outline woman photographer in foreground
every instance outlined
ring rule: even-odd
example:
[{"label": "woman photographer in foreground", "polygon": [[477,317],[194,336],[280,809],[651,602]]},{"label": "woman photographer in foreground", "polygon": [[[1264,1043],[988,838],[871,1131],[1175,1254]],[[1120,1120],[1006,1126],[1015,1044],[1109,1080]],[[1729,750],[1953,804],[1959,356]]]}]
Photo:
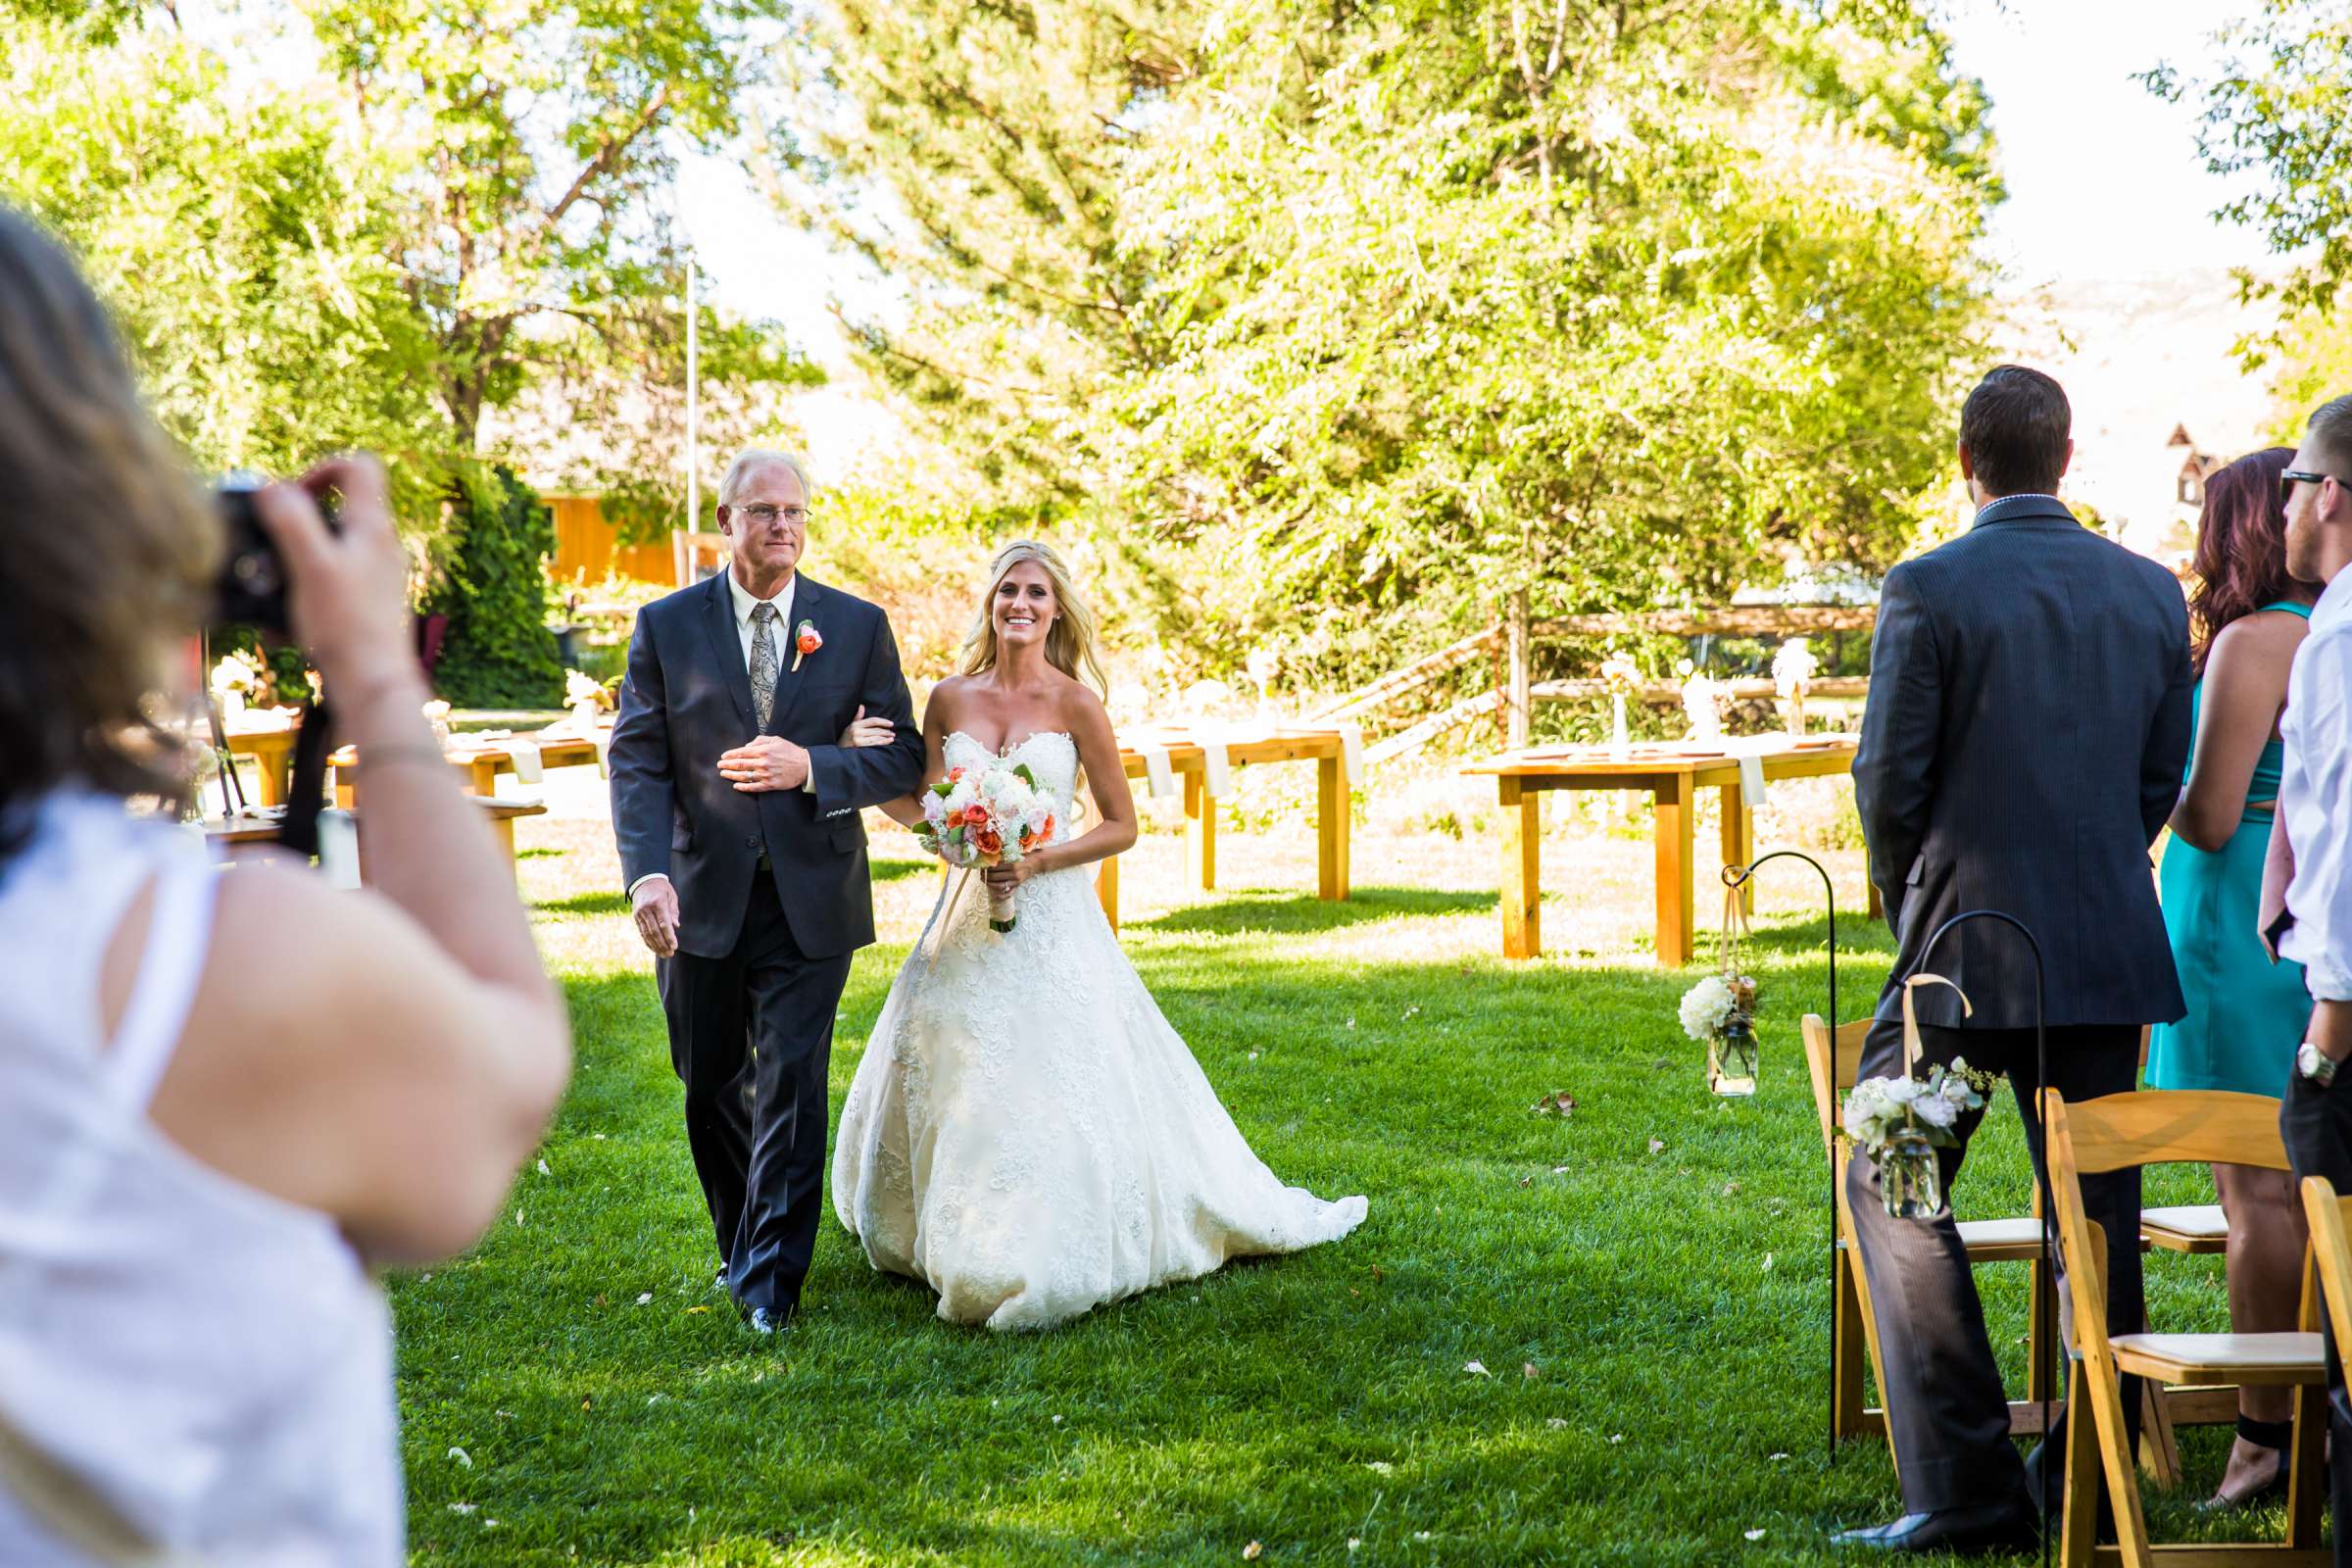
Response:
[{"label": "woman photographer in foreground", "polygon": [[[222,875],[187,830],[129,810],[132,797],[185,798],[177,751],[149,718],[171,656],[208,612],[221,533],[211,507],[145,412],[105,314],[63,252],[24,218],[0,207],[0,1563],[398,1564],[405,1554],[387,1311],[370,1266],[434,1259],[466,1247],[492,1221],[567,1080],[570,1043],[561,997],[542,970],[509,872],[419,716],[427,693],[409,644],[403,562],[374,462],[349,458],[258,496],[260,516],[288,569],[294,629],[328,683],[344,735],[362,748],[372,892],[337,893],[305,869],[243,866]],[[340,534],[322,526],[317,496],[340,495]]]}]

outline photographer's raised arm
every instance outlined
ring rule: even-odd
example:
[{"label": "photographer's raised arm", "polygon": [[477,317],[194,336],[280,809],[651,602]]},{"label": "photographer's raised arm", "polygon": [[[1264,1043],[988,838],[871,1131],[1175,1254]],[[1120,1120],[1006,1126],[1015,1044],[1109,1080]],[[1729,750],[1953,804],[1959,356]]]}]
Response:
[{"label": "photographer's raised arm", "polygon": [[426,1259],[466,1247],[498,1213],[515,1169],[535,1145],[569,1074],[569,1033],[562,999],[542,967],[509,869],[478,811],[464,796],[418,710],[428,696],[406,635],[405,557],[385,507],[381,468],[353,459],[314,472],[304,488],[343,496],[341,535],[327,532],[309,494],[281,485],[262,494],[258,511],[287,564],[296,633],[311,651],[361,763],[370,892],[336,893],[309,873],[241,869],[223,879],[214,949],[185,1038],[155,1099],[156,1121],[207,1162],[271,1193],[333,1214],[368,1255],[385,1261]]}]

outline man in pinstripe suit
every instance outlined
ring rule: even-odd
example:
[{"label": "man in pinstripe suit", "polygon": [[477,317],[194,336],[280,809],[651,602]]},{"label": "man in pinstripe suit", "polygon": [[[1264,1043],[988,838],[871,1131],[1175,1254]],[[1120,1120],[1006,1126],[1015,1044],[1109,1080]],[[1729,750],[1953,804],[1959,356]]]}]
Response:
[{"label": "man in pinstripe suit", "polygon": [[[1900,948],[1860,1065],[1865,1077],[1903,1072],[1899,979],[1922,967],[1930,938],[1951,916],[1974,909],[2003,910],[2028,926],[2040,947],[2050,1083],[2071,1101],[2133,1089],[2142,1024],[2179,1018],[2183,1004],[2150,873],[2149,849],[2174,808],[2189,746],[2191,680],[2184,598],[2170,572],[2081,526],[2053,494],[2072,457],[2071,410],[2057,382],[2033,369],[2003,365],[1986,374],[1964,407],[1958,460],[1979,511],[1967,534],[1890,571],[1882,590],[1868,708],[1853,772],[1871,868]],[[1838,1537],[1842,1545],[1906,1551],[2001,1549],[2033,1543],[2036,1524],[1978,1295],[1948,1207],[1928,1223],[1887,1217],[1875,1163],[1860,1156],[1849,1166],[1848,1197],[1878,1315],[1889,1434],[1897,1457],[1906,1513],[1893,1523]],[[1936,944],[1931,966],[1965,991],[1973,1015],[1943,987],[1917,994],[1925,1057],[2006,1073],[2036,1148],[2035,962],[2025,937],[1998,921],[1970,921]],[[2136,1170],[2083,1178],[2085,1207],[2107,1229],[2110,1330],[2138,1331],[2143,1313]],[[1962,1147],[1941,1152],[1947,1194],[1981,1111],[1956,1128]]]}]

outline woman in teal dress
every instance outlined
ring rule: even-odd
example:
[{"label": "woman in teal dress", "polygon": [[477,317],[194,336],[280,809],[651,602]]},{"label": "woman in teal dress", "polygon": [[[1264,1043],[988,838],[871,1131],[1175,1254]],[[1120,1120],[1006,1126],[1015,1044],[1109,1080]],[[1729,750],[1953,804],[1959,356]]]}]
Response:
[{"label": "woman in teal dress", "polygon": [[[2288,669],[2306,629],[2314,592],[2285,573],[2279,479],[2293,453],[2276,447],[2241,459],[2207,479],[2190,610],[2199,681],[2194,700],[2195,747],[2160,872],[2161,899],[2187,1010],[2180,1021],[2153,1029],[2147,1066],[2150,1087],[2175,1090],[2226,1090],[2281,1098],[2312,1008],[2299,964],[2272,961],[2257,932],[2257,907],[2282,756],[2277,726],[2286,701]],[[2239,1333],[2294,1330],[2305,1231],[2288,1172],[2216,1164],[2213,1174],[2229,1223],[2227,1273],[2233,1328]],[[2282,1485],[2291,1410],[2285,1388],[2241,1388],[2237,1439],[2212,1506],[2240,1506]]]}]

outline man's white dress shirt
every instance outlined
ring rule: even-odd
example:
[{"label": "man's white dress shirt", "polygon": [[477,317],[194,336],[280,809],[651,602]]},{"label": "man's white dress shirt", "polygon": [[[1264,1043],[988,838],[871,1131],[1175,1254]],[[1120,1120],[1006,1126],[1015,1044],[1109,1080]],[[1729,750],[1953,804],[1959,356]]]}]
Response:
[{"label": "man's white dress shirt", "polygon": [[2352,1002],[2352,570],[2340,572],[2320,597],[2291,667],[2289,699],[2281,724],[2283,762],[2277,811],[2293,852],[2294,873],[2286,892],[2286,906],[2294,922],[2278,943],[2279,956],[2304,963],[2309,994],[2320,1001]]},{"label": "man's white dress shirt", "polygon": [[[797,571],[771,599],[761,600],[750,594],[730,566],[725,569],[745,670],[749,673],[756,628],[754,617],[757,607],[763,602],[773,604],[777,613],[771,631],[779,663],[779,675],[790,663],[782,656],[795,642],[791,618]],[[627,895],[633,902],[635,892],[646,883],[656,879],[668,880],[664,874],[657,872],[642,876],[628,886]],[[804,781],[803,792],[813,792],[813,782],[812,778]]]}]

